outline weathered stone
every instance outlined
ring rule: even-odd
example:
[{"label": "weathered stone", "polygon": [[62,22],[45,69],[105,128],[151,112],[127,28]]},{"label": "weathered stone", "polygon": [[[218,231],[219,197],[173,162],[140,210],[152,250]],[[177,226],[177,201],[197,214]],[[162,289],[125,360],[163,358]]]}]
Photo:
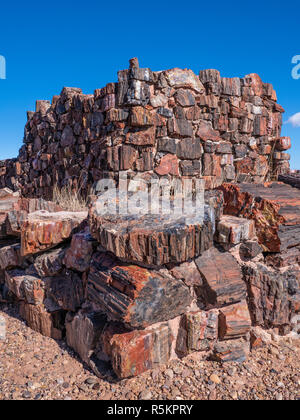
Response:
[{"label": "weathered stone", "polygon": [[210,124],[208,122],[204,121],[200,121],[198,128],[197,134],[200,138],[202,140],[206,142],[207,141],[217,141],[217,142],[222,140],[218,131],[214,130]]},{"label": "weathered stone", "polygon": [[63,267],[63,261],[65,254],[65,248],[58,248],[50,251],[51,252],[46,252],[36,257],[34,264],[34,268],[40,277],[47,277],[54,276],[58,274],[62,271]]},{"label": "weathered stone", "polygon": [[126,138],[126,143],[136,146],[151,146],[155,145],[155,127],[151,127],[145,130],[141,130],[136,132],[131,132],[127,133]]},{"label": "weathered stone", "polygon": [[194,74],[192,70],[184,70],[176,68],[174,69],[165,71],[164,73],[167,80],[170,85],[171,86],[175,88],[186,88],[191,89],[197,92],[198,93],[204,93],[204,88],[198,77]]},{"label": "weathered stone", "polygon": [[6,223],[7,214],[8,212],[13,210],[15,206],[19,199],[19,194],[14,192],[7,188],[5,188],[0,190],[0,238],[4,238],[7,236]]},{"label": "weathered stone", "polygon": [[247,342],[242,339],[235,340],[230,340],[222,342],[218,342],[215,346],[212,358],[217,361],[222,363],[229,362],[236,362],[241,363],[245,362],[248,356],[250,351],[250,347],[248,342]]},{"label": "weathered stone", "polygon": [[37,306],[21,302],[20,307],[20,316],[27,321],[28,326],[32,329],[47,337],[49,337],[58,340],[62,340],[62,327],[61,323],[60,314],[52,314],[48,313],[42,305]]},{"label": "weathered stone", "polygon": [[142,107],[138,106],[137,107],[133,107],[131,110],[130,119],[130,124],[133,126],[139,127],[152,126],[153,124],[153,115],[151,111]]},{"label": "weathered stone", "polygon": [[202,154],[202,150],[200,141],[199,139],[195,139],[185,138],[187,139],[182,139],[178,142],[177,147],[177,152],[176,150],[177,156],[181,159],[192,159],[190,160],[198,159],[200,158]]},{"label": "weathered stone", "polygon": [[173,135],[184,137],[192,137],[193,135],[193,127],[190,121],[186,120],[182,118],[173,118],[168,120],[168,129],[170,134]]},{"label": "weathered stone", "polygon": [[66,322],[66,336],[67,344],[77,353],[78,353],[82,360],[92,367],[92,357],[94,350],[95,350],[106,323],[106,318],[104,314],[100,312],[90,312],[79,311],[75,316],[67,315]]},{"label": "weathered stone", "polygon": [[88,299],[106,312],[111,319],[123,322],[131,328],[144,328],[152,324],[169,320],[185,312],[192,300],[189,290],[183,283],[173,278],[170,274],[165,271],[149,270],[136,266],[123,265],[109,257],[108,254],[96,253],[93,258],[88,278],[87,293]]},{"label": "weathered stone", "polygon": [[45,278],[47,298],[52,299],[61,309],[74,312],[81,307],[84,299],[84,286],[81,277],[77,274],[70,271],[65,271],[59,275],[51,277]]},{"label": "weathered stone", "polygon": [[218,223],[217,228],[217,242],[224,244],[237,244],[247,240],[251,239],[255,236],[255,232],[254,221],[236,217],[232,216],[223,216]]},{"label": "weathered stone", "polygon": [[20,236],[21,230],[23,224],[27,219],[28,214],[38,211],[43,210],[53,213],[54,212],[58,212],[62,210],[56,203],[43,200],[44,199],[37,199],[29,198],[31,199],[24,198],[20,198],[14,205],[12,210],[7,213],[6,222],[6,231],[8,235],[15,236]]},{"label": "weathered stone", "polygon": [[243,280],[241,270],[234,258],[231,254],[219,252],[215,247],[202,254],[195,262],[202,276],[203,282],[203,286],[197,288],[197,292],[198,298],[205,307],[219,307],[221,306],[236,303],[246,298],[246,286]]},{"label": "weathered stone", "polygon": [[180,164],[180,168],[183,176],[187,176],[192,177],[190,176],[200,177],[201,173],[201,162],[196,160],[192,161],[188,160],[189,161],[181,161]]},{"label": "weathered stone", "polygon": [[171,270],[172,275],[176,278],[176,279],[181,280],[188,286],[202,286],[203,283],[202,278],[198,269],[194,261],[190,261],[192,262],[186,262],[176,266]]},{"label": "weathered stone", "polygon": [[187,261],[198,256],[204,251],[212,246],[212,237],[213,235],[211,222],[205,222],[201,219],[201,215],[191,217],[172,215],[136,214],[120,216],[122,215],[101,216],[101,209],[96,202],[90,211],[89,218],[90,227],[92,236],[101,244],[103,248],[112,253],[125,262],[135,262],[149,266],[160,266],[169,263],[178,263]]},{"label": "weathered stone", "polygon": [[45,289],[44,281],[40,277],[26,274],[26,272],[19,269],[14,269],[5,272],[6,279],[5,281],[8,288],[18,299],[23,300],[30,304],[35,305],[42,304],[44,299],[45,294],[44,287]]},{"label": "weathered stone", "polygon": [[164,325],[143,331],[119,332],[117,327],[113,324],[105,330],[103,341],[104,340],[108,343],[107,346],[114,370],[120,379],[136,376],[150,369],[156,368],[168,362],[170,357],[172,339],[173,338],[168,325]]},{"label": "weathered stone", "polygon": [[218,311],[217,310],[193,312],[188,313],[184,315],[183,319],[183,323],[185,327],[187,334],[187,349],[188,353],[196,351],[207,351],[211,350],[217,339],[218,335]]},{"label": "weathered stone", "polygon": [[239,250],[240,256],[245,259],[253,259],[255,258],[262,253],[262,249],[258,242],[254,241],[247,241],[243,243],[242,243]]},{"label": "weathered stone", "polygon": [[299,188],[300,190],[300,171],[299,173],[295,172],[296,173],[284,174],[280,174],[279,177],[279,181],[283,182],[292,186],[292,187]]},{"label": "weathered stone", "polygon": [[276,143],[276,149],[280,151],[285,151],[290,149],[291,147],[291,138],[289,137],[282,137],[278,139]]},{"label": "weathered stone", "polygon": [[184,89],[178,89],[175,95],[175,99],[178,104],[183,107],[195,106],[195,97],[192,93],[191,91]]},{"label": "weathered stone", "polygon": [[236,304],[225,307],[220,309],[219,320],[219,339],[224,340],[239,338],[245,336],[250,330],[251,324],[251,320],[248,308],[246,301],[243,301]]},{"label": "weathered stone", "polygon": [[159,166],[155,168],[155,172],[159,175],[163,176],[164,175],[168,175],[179,176],[179,165],[178,158],[175,156],[171,154],[166,154],[168,155],[163,156],[161,160],[160,161]]},{"label": "weathered stone", "polygon": [[20,267],[22,264],[22,259],[20,253],[20,244],[19,243],[0,247],[0,269],[4,270],[16,267]]},{"label": "weathered stone", "polygon": [[72,238],[70,247],[67,250],[63,261],[66,267],[72,269],[82,272],[87,271],[89,267],[91,258],[93,251],[93,243],[95,243],[88,230],[84,232],[81,232],[73,235]]},{"label": "weathered stone", "polygon": [[236,185],[230,184],[225,184],[220,188],[224,194],[225,203],[224,212],[228,214],[249,219],[254,220],[258,240],[264,251],[275,252],[280,252],[300,244],[300,215],[299,196],[298,190],[283,184],[275,182],[263,185],[245,184]]},{"label": "weathered stone", "polygon": [[277,327],[282,328],[290,323],[290,317],[294,309],[295,302],[299,301],[300,295],[300,272],[299,268],[293,267],[281,273],[259,263],[255,266],[250,265],[243,268],[246,282],[248,286],[249,300],[249,306],[254,324],[260,326],[267,328]]},{"label": "weathered stone", "polygon": [[176,154],[177,146],[177,140],[172,138],[163,138],[158,140],[158,151],[160,152],[164,152],[172,154]]},{"label": "weathered stone", "polygon": [[41,252],[49,249],[69,239],[74,230],[80,226],[87,216],[87,212],[65,212],[49,213],[46,211],[40,211],[29,214],[27,219],[22,226],[21,237],[21,255],[24,256]]}]

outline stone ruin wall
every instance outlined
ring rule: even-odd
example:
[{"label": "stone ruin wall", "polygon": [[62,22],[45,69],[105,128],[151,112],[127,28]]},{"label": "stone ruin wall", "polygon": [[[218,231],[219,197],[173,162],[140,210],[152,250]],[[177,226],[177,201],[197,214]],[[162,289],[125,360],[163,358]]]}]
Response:
[{"label": "stone ruin wall", "polygon": [[[216,70],[204,70],[198,77],[189,70],[176,69],[153,73],[148,69],[139,69],[137,59],[132,59],[129,70],[119,72],[119,82],[96,91],[94,95],[83,95],[79,89],[66,88],[52,103],[38,101],[36,113],[29,113],[25,131],[25,141],[18,158],[1,162],[0,217],[0,301],[18,305],[20,314],[32,329],[55,339],[64,339],[99,376],[111,376],[111,368],[119,378],[127,378],[168,363],[171,359],[199,351],[206,357],[221,362],[245,360],[250,350],[262,345],[275,333],[283,335],[299,333],[300,299],[300,222],[299,175],[290,173],[286,150],[290,148],[290,139],[280,137],[282,108],[276,103],[276,95],[271,85],[262,83],[256,74],[240,79],[222,79]],[[146,176],[154,173],[158,177],[203,177],[206,183],[205,206],[208,217],[203,219],[148,214],[138,218],[115,215],[102,216],[97,210],[96,194],[90,195],[89,212],[65,212],[51,201],[53,184],[69,183],[87,193],[93,184],[105,177],[117,180],[120,171]],[[278,175],[285,182],[268,182]]]},{"label": "stone ruin wall", "polygon": [[270,84],[262,82],[258,75],[251,74],[242,78],[222,78],[217,70],[202,70],[198,76],[190,70],[176,69],[154,72],[147,68],[140,68],[137,59],[131,59],[129,69],[118,72],[118,83],[111,83],[89,95],[84,95],[78,88],[64,88],[61,94],[53,97],[52,103],[45,101],[37,101],[36,112],[28,112],[28,121],[25,128],[24,143],[20,150],[18,158],[0,162],[0,186],[22,191],[24,197],[40,197],[51,199],[53,186],[71,185],[85,194],[89,194],[92,184],[103,178],[117,179],[119,171],[127,171],[130,175],[150,173],[160,177],[204,177],[207,189],[216,187],[224,182],[245,181],[258,183],[274,179],[277,175],[289,172],[289,156],[285,151],[291,147],[290,138],[281,138],[282,114],[284,110],[277,102],[276,93]]}]

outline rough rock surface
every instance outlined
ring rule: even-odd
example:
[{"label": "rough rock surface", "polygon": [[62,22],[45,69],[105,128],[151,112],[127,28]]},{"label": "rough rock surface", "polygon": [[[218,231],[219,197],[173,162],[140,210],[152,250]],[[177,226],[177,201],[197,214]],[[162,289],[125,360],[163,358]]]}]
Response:
[{"label": "rough rock surface", "polygon": [[213,227],[210,221],[203,221],[200,216],[189,217],[170,215],[134,215],[122,216],[118,215],[104,216],[98,215],[95,207],[90,213],[90,227],[92,235],[107,251],[111,252],[123,261],[143,264],[149,266],[161,266],[165,264],[185,262],[198,256],[203,252],[211,247],[213,243]]},{"label": "rough rock surface", "polygon": [[187,286],[184,283],[177,280],[166,270],[150,270],[137,266],[123,264],[104,253],[98,253],[93,256],[87,286],[87,293],[88,299],[100,308],[105,310],[112,319],[122,321],[131,328],[142,328],[158,322],[166,321],[184,313],[192,302],[192,297]]},{"label": "rough rock surface", "polygon": [[21,234],[21,255],[25,256],[38,253],[52,248],[70,238],[75,229],[78,228],[87,216],[87,212],[64,212],[50,213],[46,211],[38,211],[28,215],[27,219],[23,224]]},{"label": "rough rock surface", "polygon": [[155,172],[160,176],[204,176],[207,188],[214,188],[224,182],[250,180],[254,182],[264,182],[274,175],[288,173],[290,156],[285,152],[291,145],[290,138],[281,137],[282,115],[284,110],[277,102],[277,97],[272,85],[263,82],[257,74],[249,74],[242,78],[223,78],[217,70],[201,70],[198,75],[187,69],[172,69],[153,73],[149,68],[140,68],[137,59],[131,60],[129,69],[118,72],[118,82],[109,84],[90,95],[84,95],[80,89],[64,87],[60,95],[53,97],[52,101],[37,101],[35,112],[28,112],[28,120],[25,128],[24,143],[17,158],[0,162],[0,187],[20,188],[23,196],[51,199],[54,185],[62,186],[67,185],[86,194],[94,182],[104,178],[116,179],[120,170],[129,171],[132,175],[142,172]]},{"label": "rough rock surface", "polygon": [[201,274],[204,284],[197,289],[198,298],[203,302],[204,307],[217,307],[241,301],[246,297],[246,285],[243,279],[240,267],[239,266],[231,254],[218,251],[216,248],[212,248],[212,249],[203,253],[203,255],[196,259],[196,264]]},{"label": "rough rock surface", "polygon": [[224,184],[220,188],[224,193],[224,213],[254,220],[257,234],[259,242],[265,251],[272,252],[282,252],[299,245],[300,239],[300,199],[298,189],[293,188],[284,184],[275,182],[263,185],[245,184],[236,185],[232,184]]}]

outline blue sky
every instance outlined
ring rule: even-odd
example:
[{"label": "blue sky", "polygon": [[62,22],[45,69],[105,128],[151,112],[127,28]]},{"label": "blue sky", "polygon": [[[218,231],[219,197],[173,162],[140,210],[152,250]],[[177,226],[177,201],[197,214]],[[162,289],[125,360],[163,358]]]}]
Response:
[{"label": "blue sky", "polygon": [[[273,83],[278,95],[278,101],[286,110],[285,121],[300,111],[300,81],[292,78],[292,57],[300,54],[299,19],[300,6],[298,1],[253,1],[249,2],[231,1],[153,1],[149,2],[134,1],[59,1],[49,2],[6,2],[0,5],[0,54],[6,58],[7,68],[7,80],[0,80],[0,159],[16,156],[22,144],[24,125],[26,121],[26,110],[34,110],[35,99],[51,99],[53,95],[59,94],[63,86],[81,87],[85,93],[90,93],[109,82],[116,81],[117,71],[128,67],[128,59],[137,55],[141,66],[148,67],[155,71],[174,67],[191,68],[197,73],[203,68],[218,68],[225,77],[241,76],[254,72],[259,74],[265,82]],[[282,134],[291,136],[293,141],[292,156],[292,168],[300,168],[300,128],[285,123]]]}]

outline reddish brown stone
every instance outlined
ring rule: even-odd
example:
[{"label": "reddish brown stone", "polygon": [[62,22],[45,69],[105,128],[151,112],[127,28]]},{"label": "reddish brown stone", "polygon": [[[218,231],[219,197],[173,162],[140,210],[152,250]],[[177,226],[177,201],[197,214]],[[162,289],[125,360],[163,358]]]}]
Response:
[{"label": "reddish brown stone", "polygon": [[295,246],[299,245],[300,221],[300,216],[299,195],[298,190],[283,184],[277,183],[263,184],[265,185],[243,184],[238,185],[230,184],[225,184],[220,187],[224,194],[225,204],[224,213],[236,216],[254,220],[256,231],[260,244],[265,251],[274,252],[280,252]]},{"label": "reddish brown stone", "polygon": [[87,363],[95,372],[96,368],[92,357],[104,328],[106,324],[106,318],[103,313],[79,311],[74,317],[69,313],[66,318],[66,338],[68,346],[72,348],[77,353],[86,364]]},{"label": "reddish brown stone", "polygon": [[188,313],[183,316],[183,323],[185,327],[186,331],[187,339],[187,351],[188,353],[196,351],[206,351],[211,350],[217,339],[218,335],[218,311],[217,310],[193,312]]},{"label": "reddish brown stone", "polygon": [[219,320],[219,338],[222,340],[226,340],[235,338],[239,338],[245,336],[250,330],[251,324],[251,320],[248,308],[246,301],[243,301],[236,304],[225,307],[220,309]]},{"label": "reddish brown stone", "polygon": [[234,340],[230,340],[222,342],[218,342],[215,346],[212,358],[217,361],[222,363],[229,362],[234,362],[241,363],[245,362],[249,354],[250,350],[249,343],[242,339],[238,339]]},{"label": "reddish brown stone", "polygon": [[68,311],[75,312],[80,308],[84,300],[84,296],[85,292],[82,278],[77,274],[71,271],[65,271],[56,276],[45,278],[47,298],[49,298],[56,304],[58,308]]},{"label": "reddish brown stone", "polygon": [[178,88],[188,88],[194,90],[198,93],[204,93],[204,88],[198,77],[194,74],[192,70],[186,70],[188,69],[183,70],[181,69],[176,68],[169,70],[165,71],[164,74],[171,87]]},{"label": "reddish brown stone", "polygon": [[40,277],[44,278],[45,277],[54,276],[58,274],[62,271],[63,267],[63,261],[65,254],[65,248],[57,248],[55,249],[44,253],[36,257],[34,264],[34,268]]},{"label": "reddish brown stone", "polygon": [[135,127],[141,127],[152,126],[153,124],[153,113],[149,110],[139,106],[131,108],[130,120],[130,124]]},{"label": "reddish brown stone", "polygon": [[39,211],[28,215],[27,221],[23,223],[21,234],[21,255],[24,256],[41,252],[49,249],[70,238],[75,229],[79,227],[86,218],[88,213],[84,212],[65,212],[49,213],[45,211]]},{"label": "reddish brown stone", "polygon": [[175,156],[170,154],[166,154],[168,155],[163,156],[160,162],[158,167],[155,168],[155,172],[159,175],[168,175],[179,176],[179,165],[178,158]]},{"label": "reddish brown stone", "polygon": [[273,270],[262,264],[257,264],[256,266],[250,265],[244,267],[244,275],[248,286],[249,300],[249,306],[254,325],[258,325],[267,328],[278,327],[283,328],[290,325],[290,320],[291,314],[295,309],[295,302],[299,302],[300,296],[300,270],[295,266],[281,273],[277,271]]},{"label": "reddish brown stone", "polygon": [[196,264],[203,278],[203,286],[197,288],[197,292],[198,298],[204,306],[214,307],[218,307],[241,301],[246,298],[246,286],[243,280],[241,270],[234,258],[231,254],[219,252],[215,247],[201,254],[203,255],[196,259]]},{"label": "reddish brown stone", "polygon": [[219,132],[213,129],[211,125],[208,122],[202,121],[201,120],[198,127],[197,136],[199,136],[201,140],[206,141],[214,141],[219,142],[217,141],[222,141],[222,138],[220,136]]},{"label": "reddish brown stone", "polygon": [[22,259],[20,253],[20,244],[16,243],[18,244],[14,244],[0,247],[0,269],[1,269],[5,270],[10,268],[19,267],[22,265]]},{"label": "reddish brown stone", "polygon": [[86,271],[89,267],[90,262],[93,251],[93,239],[90,234],[88,230],[84,232],[81,232],[73,235],[70,247],[65,254],[64,261],[63,261],[66,267],[82,272]]},{"label": "reddish brown stone", "polygon": [[140,146],[151,146],[155,145],[155,127],[151,127],[147,129],[134,132],[128,132],[126,136],[126,143],[131,145]]},{"label": "reddish brown stone", "polygon": [[106,342],[106,346],[112,361],[113,369],[120,379],[126,378],[138,375],[150,369],[158,368],[169,361],[171,350],[171,345],[173,338],[168,325],[162,325],[152,329],[141,331],[135,331],[124,333],[118,331],[118,327],[116,327],[113,324],[105,330],[102,340]]},{"label": "reddish brown stone", "polygon": [[58,316],[53,315],[47,312],[41,304],[37,306],[21,302],[20,307],[20,316],[27,321],[28,326],[32,329],[47,337],[49,337],[58,340],[62,340],[62,331],[60,328],[56,328],[59,326],[57,320]]},{"label": "reddish brown stone", "polygon": [[19,269],[12,270],[6,271],[5,276],[5,282],[8,288],[18,299],[25,300],[27,303],[35,305],[42,304],[44,299],[45,294],[44,287],[45,289],[44,281],[36,275],[35,276],[26,274],[26,272]]},{"label": "reddish brown stone", "polygon": [[172,274],[176,279],[181,280],[188,286],[202,286],[203,283],[202,278],[200,274],[194,261],[190,261],[192,262],[186,262],[173,268],[171,271]]},{"label": "reddish brown stone", "polygon": [[193,216],[187,217],[174,214],[166,215],[145,214],[111,215],[102,215],[101,200],[101,195],[92,207],[89,214],[89,223],[92,236],[101,244],[103,248],[112,253],[125,262],[133,262],[148,266],[161,266],[168,263],[179,263],[187,261],[200,255],[204,250],[208,249],[212,246],[213,230],[211,222],[203,222],[200,216]]},{"label": "reddish brown stone", "polygon": [[175,279],[165,270],[149,270],[136,266],[123,264],[109,257],[107,254],[97,253],[93,257],[88,279],[87,292],[88,299],[95,305],[98,305],[99,309],[104,309],[111,319],[121,321],[131,328],[144,328],[153,324],[175,318],[179,315],[183,314],[192,301],[192,298],[187,287],[182,282]]},{"label": "reddish brown stone", "polygon": [[285,151],[291,148],[291,138],[289,137],[280,137],[276,142],[276,149],[280,151]]}]

